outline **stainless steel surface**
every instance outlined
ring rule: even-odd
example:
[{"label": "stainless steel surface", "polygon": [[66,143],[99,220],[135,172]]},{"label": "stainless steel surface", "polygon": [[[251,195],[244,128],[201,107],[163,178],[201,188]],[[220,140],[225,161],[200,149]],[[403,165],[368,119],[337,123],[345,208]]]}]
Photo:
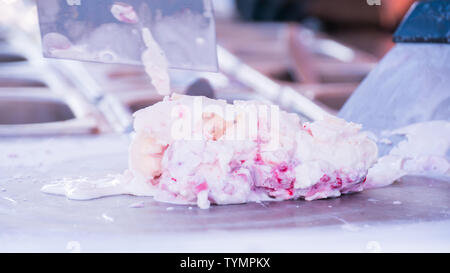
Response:
[{"label": "stainless steel surface", "polygon": [[24,63],[28,61],[26,57],[22,54],[16,50],[15,51],[14,47],[6,42],[7,41],[3,42],[0,41],[0,65],[5,65],[9,63]]},{"label": "stainless steel surface", "polygon": [[238,58],[222,47],[218,45],[218,52],[220,67],[223,72],[236,80],[253,89],[256,93],[269,100],[273,103],[278,104],[282,107],[293,109],[305,118],[311,120],[319,119],[328,113],[316,104],[295,90],[288,86],[283,86],[274,81],[251,67],[241,62]]},{"label": "stainless steel surface", "polygon": [[128,90],[130,91],[116,93],[115,95],[118,99],[126,108],[129,112],[131,114],[141,109],[152,105],[162,100],[163,96],[155,93],[149,92],[146,90]]},{"label": "stainless steel surface", "polygon": [[340,110],[347,100],[352,94],[354,90],[358,87],[358,83],[333,83],[329,84],[290,84],[291,87],[312,100],[317,104],[328,112],[332,114],[336,114]]},{"label": "stainless steel surface", "polygon": [[189,1],[179,0],[166,1],[144,0],[124,0],[120,2],[110,0],[98,1],[85,1],[77,3],[69,2],[62,0],[37,1],[43,53],[45,57],[109,63],[134,64],[142,65],[141,57],[147,47],[141,33],[144,28],[150,30],[157,46],[150,49],[160,51],[164,54],[170,68],[186,69],[204,71],[218,71],[217,62],[214,15],[211,0],[193,0]]},{"label": "stainless steel surface", "polygon": [[18,94],[10,94],[0,93],[0,125],[26,124],[43,123],[63,121],[75,118],[75,117],[69,106],[56,96],[52,96],[40,94],[39,96],[34,95],[25,96]]},{"label": "stainless steel surface", "polygon": [[[98,79],[98,77],[103,75],[91,75],[81,62],[77,62],[60,60],[56,63],[54,63],[65,75],[69,75],[69,80],[76,88],[79,94],[83,96],[89,103],[97,108],[105,118],[114,131],[119,132],[124,132],[129,131],[132,123],[132,117],[123,104],[119,101],[117,97],[112,94],[106,92],[106,88],[103,88]],[[123,91],[128,91],[131,89],[126,89]]]},{"label": "stainless steel surface", "polygon": [[[387,53],[376,67],[367,77],[340,111],[339,116],[347,120],[362,124],[365,130],[369,130],[380,136],[384,130],[392,130],[410,125],[415,123],[433,120],[443,120],[450,121],[450,42],[446,37],[450,32],[450,22],[448,18],[450,11],[450,5],[448,1],[418,2],[412,6],[395,33],[394,40],[399,43]],[[380,155],[384,155],[394,146],[379,145]]]},{"label": "stainless steel surface", "polygon": [[47,84],[41,80],[37,79],[23,77],[23,78],[18,77],[14,78],[13,76],[9,75],[1,75],[0,73],[0,88],[9,87],[47,87]]},{"label": "stainless steel surface", "polygon": [[49,89],[43,88],[0,88],[0,136],[30,136],[78,134],[91,134],[97,132],[99,127],[99,122],[89,109],[89,106],[83,104],[71,94],[69,90],[66,96],[59,96]]},{"label": "stainless steel surface", "polygon": [[206,79],[200,78],[193,83],[189,86],[187,88],[185,92],[186,95],[191,96],[203,96],[211,99],[215,99],[216,97],[215,92],[209,81]]},{"label": "stainless steel surface", "polygon": [[[349,121],[363,124],[364,129],[379,134],[384,130],[392,130],[414,123],[432,120],[445,120],[450,121],[450,83],[449,79],[450,71],[450,45],[442,44],[398,44],[389,52],[358,88],[342,109],[339,116]],[[386,149],[382,149],[382,154],[387,153]]]},{"label": "stainless steel surface", "polygon": [[0,64],[0,87],[47,87],[48,85],[45,78],[47,74],[53,74],[52,77],[54,77],[55,71],[51,71],[44,65],[28,62],[19,62],[17,63],[6,63]]},{"label": "stainless steel surface", "polygon": [[28,60],[23,56],[19,54],[11,53],[0,53],[0,64],[7,63],[25,62]]},{"label": "stainless steel surface", "polygon": [[127,166],[127,151],[129,138],[122,136],[102,136],[96,137],[25,139],[17,140],[0,139],[0,146],[3,150],[0,156],[0,215],[0,251],[71,251],[65,247],[71,242],[78,242],[84,251],[272,251],[278,252],[303,251],[370,251],[371,241],[380,245],[380,251],[450,251],[450,180],[408,177],[389,187],[371,190],[334,199],[311,201],[267,202],[238,205],[214,206],[207,211],[192,207],[160,203],[149,197],[117,196],[88,201],[69,201],[65,197],[48,195],[39,192],[42,186],[62,178],[78,178],[95,179],[122,172]]},{"label": "stainless steel surface", "polygon": [[79,92],[73,88],[67,78],[71,79],[71,75],[64,75],[58,65],[42,59],[33,37],[18,29],[11,27],[7,38],[0,48],[0,87],[0,137],[38,136],[91,134],[99,132],[108,132],[108,126],[96,109],[89,105]]},{"label": "stainless steel surface", "polygon": [[[164,97],[158,94],[144,90],[130,90],[125,92],[118,92],[113,94],[116,98],[124,104],[131,114],[141,109],[152,105],[156,103],[161,101]],[[217,92],[215,95],[215,99],[221,99],[226,101],[231,104],[236,100],[254,100],[263,102],[270,103],[270,101],[259,94],[245,90],[234,89],[229,91],[221,90],[223,92]],[[282,109],[288,111],[293,109],[286,109],[284,108]]]}]

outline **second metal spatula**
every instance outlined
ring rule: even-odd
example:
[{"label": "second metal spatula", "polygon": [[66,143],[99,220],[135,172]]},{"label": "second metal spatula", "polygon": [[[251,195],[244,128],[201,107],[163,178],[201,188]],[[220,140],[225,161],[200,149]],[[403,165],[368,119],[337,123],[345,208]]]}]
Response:
[{"label": "second metal spatula", "polygon": [[366,78],[347,102],[339,114],[339,116],[347,120],[363,124],[365,130],[369,130],[380,136],[381,131],[399,128],[414,123],[432,120],[450,120],[450,1],[444,0],[420,2],[413,6],[398,29],[394,36],[394,40],[397,44],[381,61],[378,65]]},{"label": "second metal spatula", "polygon": [[215,25],[211,0],[122,0],[118,1],[110,0],[37,0],[43,50],[45,57],[109,63],[134,64],[141,64],[141,56],[146,47],[141,32],[145,28],[151,32],[152,36],[167,59],[170,68],[174,68],[205,71],[218,71],[215,34]]}]

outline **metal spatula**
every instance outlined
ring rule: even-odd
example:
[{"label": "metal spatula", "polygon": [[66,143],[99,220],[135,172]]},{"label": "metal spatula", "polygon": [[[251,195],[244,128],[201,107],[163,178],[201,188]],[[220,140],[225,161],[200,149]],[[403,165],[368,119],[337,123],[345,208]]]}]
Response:
[{"label": "metal spatula", "polygon": [[[431,120],[450,120],[450,1],[446,0],[417,2],[411,9],[394,35],[394,40],[397,44],[381,61],[362,83],[340,111],[339,116],[347,120],[363,124],[364,129],[371,131],[378,135],[384,130],[390,130],[409,125],[413,123]],[[387,147],[380,147],[380,155],[387,153]]]},{"label": "metal spatula", "polygon": [[43,49],[45,57],[109,63],[134,64],[141,64],[141,55],[146,48],[142,36],[142,31],[145,27],[150,30],[155,41],[166,57],[171,68],[207,71],[218,71],[216,47],[215,25],[211,0],[122,0],[118,1],[110,0],[37,0]]}]

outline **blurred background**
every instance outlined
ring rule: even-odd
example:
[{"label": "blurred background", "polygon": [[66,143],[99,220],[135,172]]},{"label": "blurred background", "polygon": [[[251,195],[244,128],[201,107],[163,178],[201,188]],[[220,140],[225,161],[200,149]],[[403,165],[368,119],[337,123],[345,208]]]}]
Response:
[{"label": "blurred background", "polygon": [[[278,104],[285,110],[302,114],[304,105],[296,103],[305,97],[328,113],[336,114],[358,85],[393,45],[392,34],[414,1],[407,0],[214,0],[216,20],[217,42],[227,54],[219,54],[220,73],[209,73],[174,70],[170,72],[174,91],[183,93],[199,78],[206,79],[215,91],[215,97],[231,101],[235,99],[256,99]],[[155,91],[142,66],[102,64],[42,58],[36,3],[30,0],[0,0],[0,136],[92,134],[130,131],[133,111],[150,105],[162,99]],[[246,70],[234,71],[228,64],[231,57],[246,65]],[[281,90],[285,90],[289,96],[281,97]]]}]

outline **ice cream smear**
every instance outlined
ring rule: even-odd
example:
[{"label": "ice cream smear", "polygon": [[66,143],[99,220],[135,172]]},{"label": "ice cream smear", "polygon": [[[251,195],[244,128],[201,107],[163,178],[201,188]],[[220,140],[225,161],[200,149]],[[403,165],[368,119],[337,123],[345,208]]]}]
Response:
[{"label": "ice cream smear", "polygon": [[143,39],[147,48],[145,50],[142,54],[142,63],[144,64],[146,73],[148,74],[151,79],[153,85],[157,91],[161,95],[170,95],[170,88],[169,65],[166,56],[164,52],[155,40],[151,32],[148,28],[143,28],[142,33]]},{"label": "ice cream smear", "polygon": [[450,122],[438,120],[413,124],[403,128],[384,133],[384,136],[404,136],[405,139],[394,146],[388,155],[379,158],[377,162],[369,171],[365,188],[371,188],[385,186],[389,185],[404,176],[409,175],[446,176],[450,176],[450,163],[448,159],[450,150]]},{"label": "ice cream smear", "polygon": [[114,16],[114,18],[121,22],[125,23],[134,24],[139,22],[139,19],[137,14],[132,6],[128,4],[119,2],[115,2],[111,7],[110,13]]}]

